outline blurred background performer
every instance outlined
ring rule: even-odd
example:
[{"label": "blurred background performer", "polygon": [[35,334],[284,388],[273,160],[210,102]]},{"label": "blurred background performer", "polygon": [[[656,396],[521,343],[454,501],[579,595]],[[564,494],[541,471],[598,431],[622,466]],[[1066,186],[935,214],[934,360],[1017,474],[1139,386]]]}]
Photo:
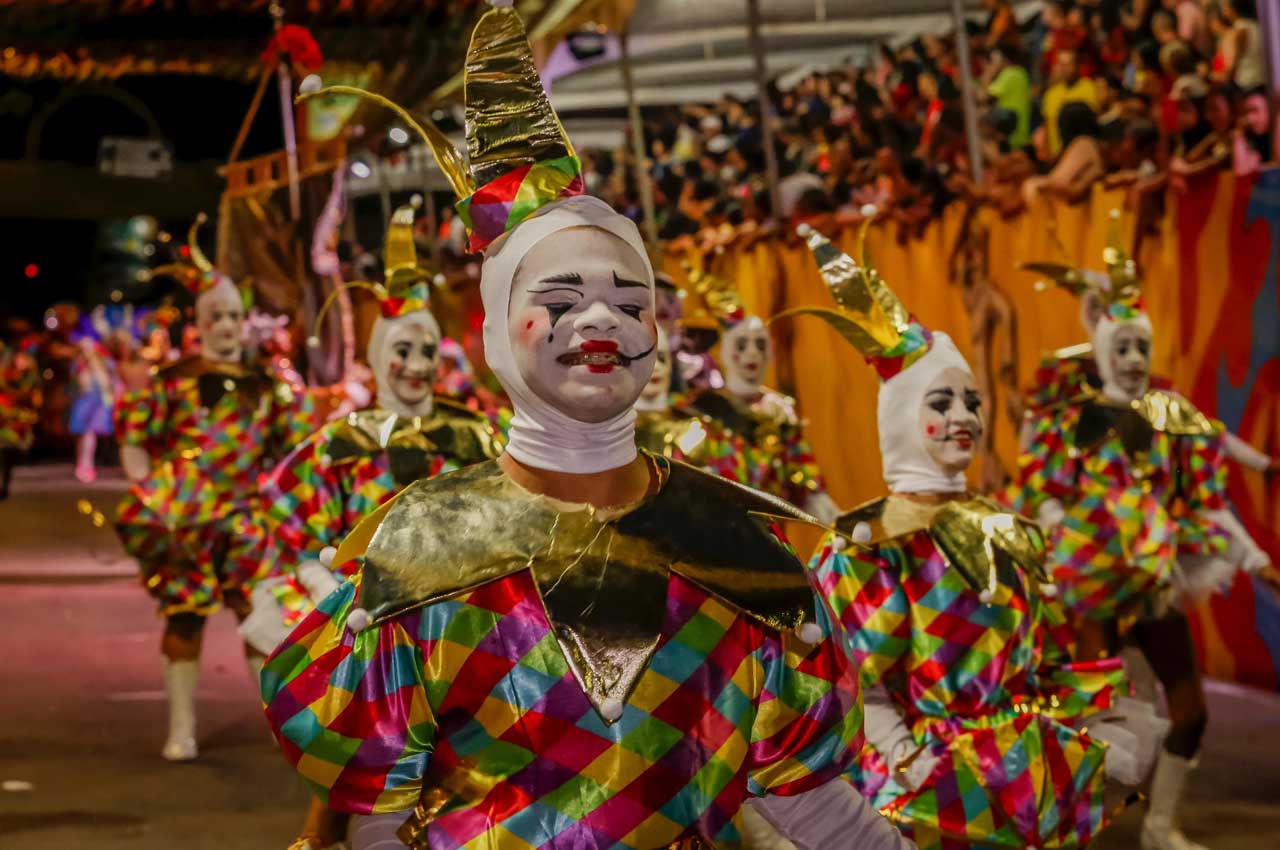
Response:
[{"label": "blurred background performer", "polygon": [[[126,552],[137,560],[143,582],[165,617],[162,651],[169,706],[169,731],[161,755],[174,762],[196,758],[196,688],[204,620],[225,604],[242,620],[249,612],[249,592],[262,567],[261,534],[254,528],[260,509],[258,482],[275,460],[304,438],[318,425],[310,398],[275,375],[245,362],[243,340],[246,309],[241,289],[207,260],[195,239],[202,215],[189,233],[190,262],[154,270],[180,279],[193,294],[200,352],[150,371],[142,360],[125,371],[126,391],[115,409],[122,464],[131,484],[117,511],[116,528]],[[262,656],[246,647],[251,670],[256,675]]]},{"label": "blurred background performer", "polygon": [[1119,655],[1123,638],[1135,643],[1163,686],[1172,725],[1154,776],[1140,844],[1146,850],[1196,850],[1177,826],[1177,812],[1188,785],[1207,723],[1206,703],[1188,620],[1181,609],[1187,599],[1229,582],[1237,567],[1255,572],[1273,588],[1279,586],[1275,569],[1229,508],[1225,493],[1227,446],[1226,430],[1174,391],[1151,388],[1152,325],[1141,302],[1141,284],[1135,263],[1119,244],[1118,212],[1113,214],[1106,260],[1106,285],[1077,269],[1034,263],[1029,268],[1050,274],[1063,286],[1098,300],[1102,309],[1091,315],[1093,352],[1102,386],[1098,391],[1080,378],[1082,363],[1068,369],[1052,363],[1024,430],[1017,505],[1037,517],[1050,533],[1050,564],[1078,632],[1076,656],[1083,660]]},{"label": "blurred background performer", "polygon": [[719,365],[724,387],[703,389],[690,397],[687,404],[692,409],[719,422],[723,430],[741,442],[745,449],[747,482],[750,486],[789,502],[825,522],[831,522],[840,511],[828,495],[793,398],[763,385],[773,354],[772,338],[762,318],[746,313],[739,296],[730,283],[701,270],[688,268],[690,285],[720,322]]}]

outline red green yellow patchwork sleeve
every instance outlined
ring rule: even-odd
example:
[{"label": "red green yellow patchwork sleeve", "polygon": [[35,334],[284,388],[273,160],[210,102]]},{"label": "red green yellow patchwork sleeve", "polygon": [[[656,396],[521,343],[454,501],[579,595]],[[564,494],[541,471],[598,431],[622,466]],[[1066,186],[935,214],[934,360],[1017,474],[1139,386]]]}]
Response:
[{"label": "red green yellow patchwork sleeve", "polygon": [[261,688],[266,715],[283,753],[325,805],[337,811],[359,814],[395,812],[410,809],[417,803],[437,729],[423,682],[423,646],[416,628],[421,619],[409,614],[355,634],[345,626],[360,584],[356,576],[324,600],[271,655],[262,671]]},{"label": "red green yellow patchwork sleeve", "polygon": [[117,400],[114,411],[114,421],[117,439],[120,444],[145,448],[154,454],[158,449],[157,443],[167,431],[168,397],[163,384],[157,381],[143,389],[125,392]]}]

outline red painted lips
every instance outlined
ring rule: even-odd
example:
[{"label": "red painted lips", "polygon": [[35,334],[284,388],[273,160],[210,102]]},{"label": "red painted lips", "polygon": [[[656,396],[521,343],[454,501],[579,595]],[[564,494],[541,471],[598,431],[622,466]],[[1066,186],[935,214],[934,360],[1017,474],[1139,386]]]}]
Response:
[{"label": "red painted lips", "polygon": [[625,365],[626,358],[618,352],[618,345],[615,341],[605,340],[587,340],[582,345],[580,350],[566,353],[557,358],[557,362],[567,366],[584,365],[593,373],[608,373],[615,367]]}]

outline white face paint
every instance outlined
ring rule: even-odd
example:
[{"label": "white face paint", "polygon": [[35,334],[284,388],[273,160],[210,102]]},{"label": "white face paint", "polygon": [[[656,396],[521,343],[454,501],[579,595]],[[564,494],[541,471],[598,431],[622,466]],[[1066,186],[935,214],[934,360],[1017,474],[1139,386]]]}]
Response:
[{"label": "white face paint", "polygon": [[659,331],[653,371],[640,397],[639,406],[647,410],[660,410],[668,408],[673,366],[668,335],[660,329]]},{"label": "white face paint", "polygon": [[984,429],[981,397],[974,376],[963,369],[952,367],[942,370],[926,389],[919,415],[919,425],[926,450],[929,456],[947,476],[962,474],[972,462]]},{"label": "white face paint", "polygon": [[202,355],[207,360],[218,362],[239,362],[243,353],[243,337],[246,315],[242,298],[234,284],[224,279],[196,299],[196,320]]},{"label": "white face paint", "polygon": [[601,423],[627,411],[639,397],[653,369],[657,332],[653,308],[653,291],[646,265],[629,244],[620,238],[596,227],[570,227],[547,236],[525,254],[516,270],[512,284],[508,313],[508,330],[513,359],[522,379],[533,393],[550,406],[579,422]]},{"label": "white face paint", "polygon": [[721,356],[727,386],[730,391],[738,395],[749,395],[759,392],[772,355],[772,342],[766,326],[759,317],[749,316],[737,325],[725,332],[721,341]]},{"label": "white face paint", "polygon": [[1142,325],[1125,323],[1115,331],[1109,345],[1110,370],[1115,386],[1128,398],[1138,398],[1146,391],[1149,381],[1151,365],[1151,344],[1152,338],[1150,330]]},{"label": "white face paint", "polygon": [[394,399],[409,408],[415,408],[432,397],[440,361],[438,332],[425,321],[418,320],[411,314],[402,319],[388,320],[389,326],[384,338],[380,342],[380,350],[372,360],[382,367],[375,377],[382,397],[384,389]]}]

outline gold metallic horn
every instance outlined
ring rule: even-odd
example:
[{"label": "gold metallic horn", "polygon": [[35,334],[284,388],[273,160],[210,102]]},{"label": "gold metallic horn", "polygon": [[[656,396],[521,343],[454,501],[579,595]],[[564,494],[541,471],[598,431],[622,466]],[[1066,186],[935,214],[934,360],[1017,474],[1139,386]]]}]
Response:
[{"label": "gold metallic horn", "polygon": [[313,323],[313,331],[306,341],[307,346],[314,349],[320,346],[319,332],[325,317],[340,294],[353,289],[364,289],[372,292],[380,299],[387,297],[387,291],[382,285],[366,281],[350,281],[337,286],[325,299]]},{"label": "gold metallic horn", "polygon": [[821,275],[837,304],[839,309],[816,307],[796,308],[777,314],[771,321],[793,315],[813,315],[825,320],[859,351],[868,356],[877,356],[895,348],[910,324],[909,312],[896,296],[879,277],[854,261],[850,256],[837,248],[821,232],[803,223],[797,231],[813,254]]},{"label": "gold metallic horn", "polygon": [[486,12],[475,27],[467,54],[464,78],[467,138],[470,169],[476,185],[484,186],[520,167],[574,155],[573,148],[548,100],[535,64],[523,23],[509,1]]},{"label": "gold metallic horn", "polygon": [[390,219],[384,241],[384,278],[386,290],[393,294],[420,281],[431,278],[430,272],[419,265],[414,235],[415,206],[411,204],[397,208]]},{"label": "gold metallic horn", "polygon": [[207,215],[203,212],[199,212],[190,229],[188,236],[188,246],[190,254],[191,263],[203,274],[211,273],[214,269],[213,265],[207,258],[199,246],[198,239],[198,230],[207,220]]},{"label": "gold metallic horn", "polygon": [[429,118],[415,116],[407,110],[383,96],[354,87],[342,85],[335,85],[299,94],[294,101],[299,103],[323,94],[348,94],[372,101],[394,112],[421,137],[432,151],[441,170],[450,183],[457,198],[464,198],[475,192],[476,184],[468,170],[463,156],[457,149]]},{"label": "gold metallic horn", "polygon": [[1138,304],[1141,295],[1139,279],[1135,262],[1123,246],[1123,236],[1120,222],[1121,210],[1111,209],[1109,216],[1107,239],[1107,244],[1104,250],[1104,261],[1110,282],[1109,302],[1133,307]]}]

